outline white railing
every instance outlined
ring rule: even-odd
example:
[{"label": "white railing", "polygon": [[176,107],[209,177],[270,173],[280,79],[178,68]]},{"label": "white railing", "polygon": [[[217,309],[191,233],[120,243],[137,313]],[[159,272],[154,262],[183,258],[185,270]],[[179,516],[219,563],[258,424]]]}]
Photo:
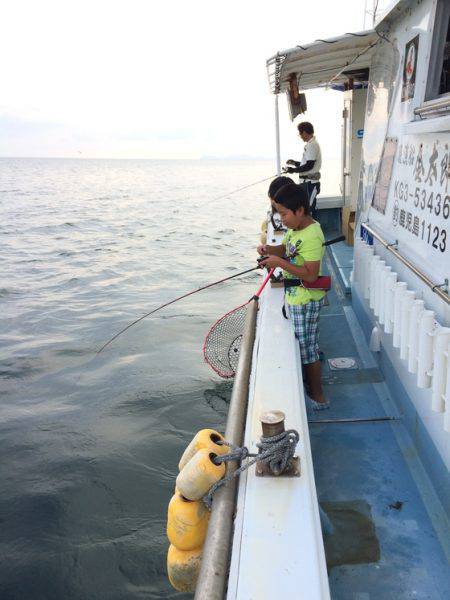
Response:
[{"label": "white railing", "polygon": [[403,296],[401,308],[400,340],[400,358],[404,360],[408,360],[409,348],[409,335],[410,315],[411,309],[415,299],[415,292],[408,290]]},{"label": "white railing", "polygon": [[401,342],[400,333],[401,335],[401,311],[403,300],[407,291],[407,284],[404,282],[397,282],[394,287],[394,306],[393,329],[393,346],[396,348],[400,348]]},{"label": "white railing", "polygon": [[424,301],[416,298],[416,293],[408,288],[407,283],[398,280],[398,275],[375,253],[374,248],[361,239],[356,239],[355,244],[355,258],[353,279],[360,287],[362,294],[378,321],[380,328],[384,328],[385,333],[392,334],[392,346],[399,349],[400,359],[405,360],[409,372],[417,375],[417,388],[430,389],[430,409],[443,414],[443,424],[445,431],[450,432],[450,328],[443,327],[436,321],[434,312],[426,309]]},{"label": "white railing", "polygon": [[394,303],[394,294],[395,288],[397,281],[397,273],[391,272],[387,278],[385,284],[385,326],[385,332],[391,334],[393,333]]},{"label": "white railing", "polygon": [[413,374],[417,372],[418,343],[419,325],[424,309],[424,300],[416,300],[412,305],[409,317],[409,342],[408,347],[409,351],[408,366],[408,371]]},{"label": "white railing", "polygon": [[431,379],[433,363],[433,339],[435,330],[438,325],[435,320],[435,313],[430,310],[423,310],[419,324],[419,337],[417,361],[417,384],[419,388],[429,388],[431,384]]},{"label": "white railing", "polygon": [[[437,333],[435,337],[435,355],[433,371],[432,386],[432,409],[437,412],[445,412],[446,396],[445,398],[446,387],[450,391],[450,376],[450,369],[446,368],[449,361],[450,328],[441,328]],[[450,397],[447,399],[450,401]]]},{"label": "white railing", "polygon": [[367,233],[381,243],[387,251],[391,253],[421,280],[427,286],[446,303],[450,305],[450,296],[448,292],[448,278],[443,282],[435,283],[415,265],[408,259],[404,256],[396,249],[397,243],[389,243],[376,231],[366,223],[362,223],[361,226]]}]

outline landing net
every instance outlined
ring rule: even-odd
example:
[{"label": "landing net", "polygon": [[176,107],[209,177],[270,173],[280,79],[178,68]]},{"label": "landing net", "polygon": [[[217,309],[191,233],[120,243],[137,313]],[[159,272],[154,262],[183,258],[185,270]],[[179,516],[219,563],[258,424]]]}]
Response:
[{"label": "landing net", "polygon": [[223,316],[212,326],[205,339],[203,348],[203,352],[205,360],[220,377],[227,378],[231,378],[235,376],[243,334],[248,302],[234,309]]}]

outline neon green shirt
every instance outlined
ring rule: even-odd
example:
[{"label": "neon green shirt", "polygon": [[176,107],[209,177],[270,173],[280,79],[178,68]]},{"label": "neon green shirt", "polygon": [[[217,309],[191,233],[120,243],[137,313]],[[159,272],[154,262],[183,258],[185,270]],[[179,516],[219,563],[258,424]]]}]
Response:
[{"label": "neon green shirt", "polygon": [[[294,230],[288,229],[282,241],[286,249],[286,257],[289,262],[297,266],[302,266],[305,262],[323,261],[322,260],[324,253],[324,236],[319,222],[315,222],[302,230]],[[322,290],[309,290],[300,286],[296,286],[286,289],[285,298],[287,303],[293,305],[300,305],[305,304],[311,301],[317,301],[324,297],[326,292]],[[284,275],[285,279],[299,279],[296,276],[284,271]],[[322,262],[320,266],[319,274],[322,274]]]}]

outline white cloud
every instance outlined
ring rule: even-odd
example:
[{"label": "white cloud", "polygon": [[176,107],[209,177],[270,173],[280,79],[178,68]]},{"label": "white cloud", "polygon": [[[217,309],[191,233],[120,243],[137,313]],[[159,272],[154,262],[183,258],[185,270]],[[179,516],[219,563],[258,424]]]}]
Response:
[{"label": "white cloud", "polygon": [[[29,131],[22,130],[20,135],[4,132],[0,139],[0,155],[33,155],[37,151],[46,156],[95,156],[167,158],[238,154],[274,155],[273,98],[269,93],[264,61],[278,50],[304,42],[362,28],[364,0],[337,3],[333,0],[319,0],[313,5],[291,0],[278,5],[268,1],[232,0],[223,3],[201,0],[161,2],[157,0],[59,0],[3,0],[0,18],[0,51],[3,57],[0,115],[29,122]],[[315,123],[326,154],[339,156],[341,97],[336,92],[312,92],[308,97],[310,109],[305,117]],[[281,117],[284,156],[300,153],[299,141],[283,106]]]}]

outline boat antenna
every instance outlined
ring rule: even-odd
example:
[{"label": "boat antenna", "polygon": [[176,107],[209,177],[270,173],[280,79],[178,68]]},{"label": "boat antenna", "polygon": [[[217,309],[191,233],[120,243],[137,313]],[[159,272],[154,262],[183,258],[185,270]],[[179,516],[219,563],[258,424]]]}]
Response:
[{"label": "boat antenna", "polygon": [[110,339],[97,351],[96,355],[100,354],[104,349],[122,334],[133,326],[149,316],[164,308],[181,300],[191,295],[224,282],[243,275],[261,268],[259,265],[257,266],[243,271],[219,280],[208,284],[184,294],[159,306],[151,311],[145,314],[129,324]]},{"label": "boat antenna", "polygon": [[372,24],[374,28],[375,26],[377,15],[379,0],[373,0],[373,22]]},{"label": "boat antenna", "polygon": [[367,1],[369,0],[365,0],[364,9],[363,26],[363,30],[365,30],[366,26],[367,7]]}]

